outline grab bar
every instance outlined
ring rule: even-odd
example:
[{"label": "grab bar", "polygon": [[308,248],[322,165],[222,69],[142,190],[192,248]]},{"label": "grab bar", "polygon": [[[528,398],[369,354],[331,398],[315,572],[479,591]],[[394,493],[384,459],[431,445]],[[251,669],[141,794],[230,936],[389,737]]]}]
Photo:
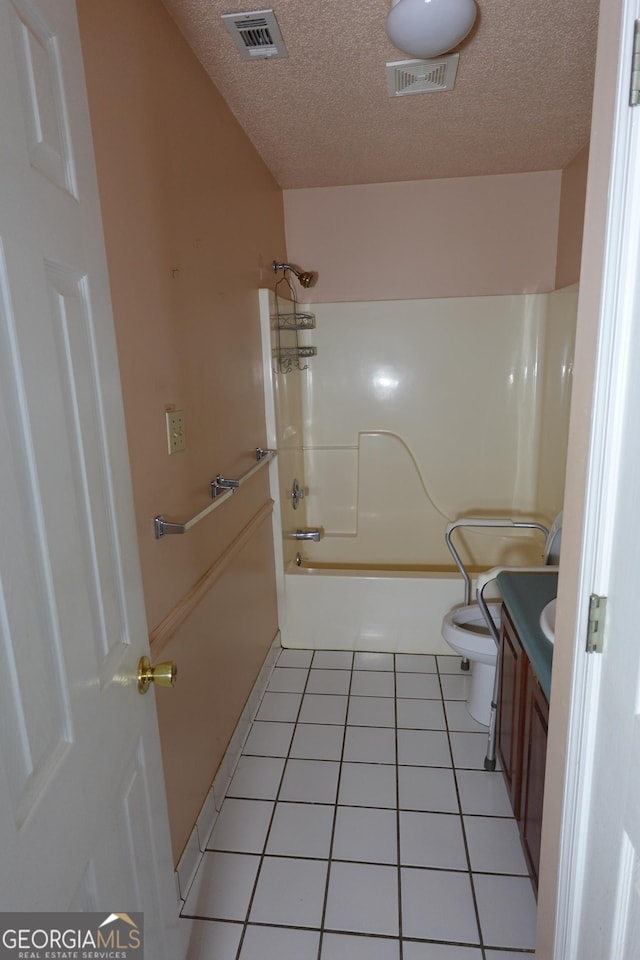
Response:
[{"label": "grab bar", "polygon": [[549,529],[542,524],[533,522],[515,521],[509,518],[464,518],[452,522],[447,525],[445,535],[446,544],[464,580],[465,586],[465,605],[471,604],[472,589],[471,584],[471,579],[458,552],[452,543],[451,536],[454,530],[460,527],[516,528],[523,529],[538,529],[548,538]]},{"label": "grab bar", "polygon": [[256,464],[246,472],[237,480],[229,479],[219,475],[210,483],[210,491],[212,499],[218,498],[229,490],[234,490],[240,487],[262,467],[262,466],[276,455],[276,451],[260,448],[256,448]]},{"label": "grab bar", "polygon": [[247,471],[237,480],[228,480],[219,475],[210,484],[210,492],[213,502],[188,521],[182,522],[174,522],[165,520],[161,515],[154,518],[155,539],[159,539],[165,535],[172,534],[184,534],[202,520],[234,494],[235,490],[241,486],[260,469],[276,456],[276,451],[257,447],[256,452],[256,464]]},{"label": "grab bar", "polygon": [[320,528],[306,528],[302,529],[298,529],[290,535],[292,539],[300,541],[310,541],[319,542],[323,535],[323,530]]}]

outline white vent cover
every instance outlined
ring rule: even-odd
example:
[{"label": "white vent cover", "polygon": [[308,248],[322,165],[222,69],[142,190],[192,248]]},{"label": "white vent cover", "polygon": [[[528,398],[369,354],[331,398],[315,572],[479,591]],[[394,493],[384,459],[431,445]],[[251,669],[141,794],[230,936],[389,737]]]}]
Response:
[{"label": "white vent cover", "polygon": [[399,61],[386,64],[387,77],[387,84],[389,96],[396,97],[413,94],[453,90],[458,65],[459,53],[432,59]]},{"label": "white vent cover", "polygon": [[227,29],[233,38],[243,58],[249,60],[261,58],[288,57],[287,51],[273,9],[221,15]]}]

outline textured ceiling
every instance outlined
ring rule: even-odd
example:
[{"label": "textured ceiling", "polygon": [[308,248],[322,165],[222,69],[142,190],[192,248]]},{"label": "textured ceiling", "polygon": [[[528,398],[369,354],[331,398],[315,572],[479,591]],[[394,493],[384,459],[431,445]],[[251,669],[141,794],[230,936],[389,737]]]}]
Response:
[{"label": "textured ceiling", "polygon": [[219,15],[261,9],[260,5],[226,0],[162,0],[282,188],[313,187],[549,170],[564,168],[588,141],[595,55],[598,0],[480,0],[476,27],[459,48],[460,62],[454,91],[389,98],[386,87],[385,63],[408,58],[386,38],[385,21],[391,3],[386,0],[277,0],[273,5],[290,57],[249,62],[242,60]]}]

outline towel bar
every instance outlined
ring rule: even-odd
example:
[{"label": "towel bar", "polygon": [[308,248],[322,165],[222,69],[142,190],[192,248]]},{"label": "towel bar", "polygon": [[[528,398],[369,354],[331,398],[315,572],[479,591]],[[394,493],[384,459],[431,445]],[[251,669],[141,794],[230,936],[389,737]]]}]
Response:
[{"label": "towel bar", "polygon": [[167,521],[161,515],[154,518],[155,539],[159,539],[165,535],[172,534],[184,534],[208,515],[234,494],[235,490],[241,486],[261,468],[276,456],[276,451],[257,447],[256,452],[256,464],[247,471],[238,480],[229,480],[219,475],[210,484],[210,491],[213,502],[188,521],[183,522]]}]

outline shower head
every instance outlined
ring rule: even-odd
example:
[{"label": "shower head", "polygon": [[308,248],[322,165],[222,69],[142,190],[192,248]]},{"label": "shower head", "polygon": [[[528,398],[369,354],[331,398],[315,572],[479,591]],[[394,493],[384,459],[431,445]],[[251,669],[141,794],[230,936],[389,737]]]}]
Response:
[{"label": "shower head", "polygon": [[280,270],[290,270],[296,277],[301,286],[306,289],[314,285],[318,275],[309,271],[302,271],[294,265],[286,263],[279,263],[274,260],[273,263],[273,268],[276,273]]}]

